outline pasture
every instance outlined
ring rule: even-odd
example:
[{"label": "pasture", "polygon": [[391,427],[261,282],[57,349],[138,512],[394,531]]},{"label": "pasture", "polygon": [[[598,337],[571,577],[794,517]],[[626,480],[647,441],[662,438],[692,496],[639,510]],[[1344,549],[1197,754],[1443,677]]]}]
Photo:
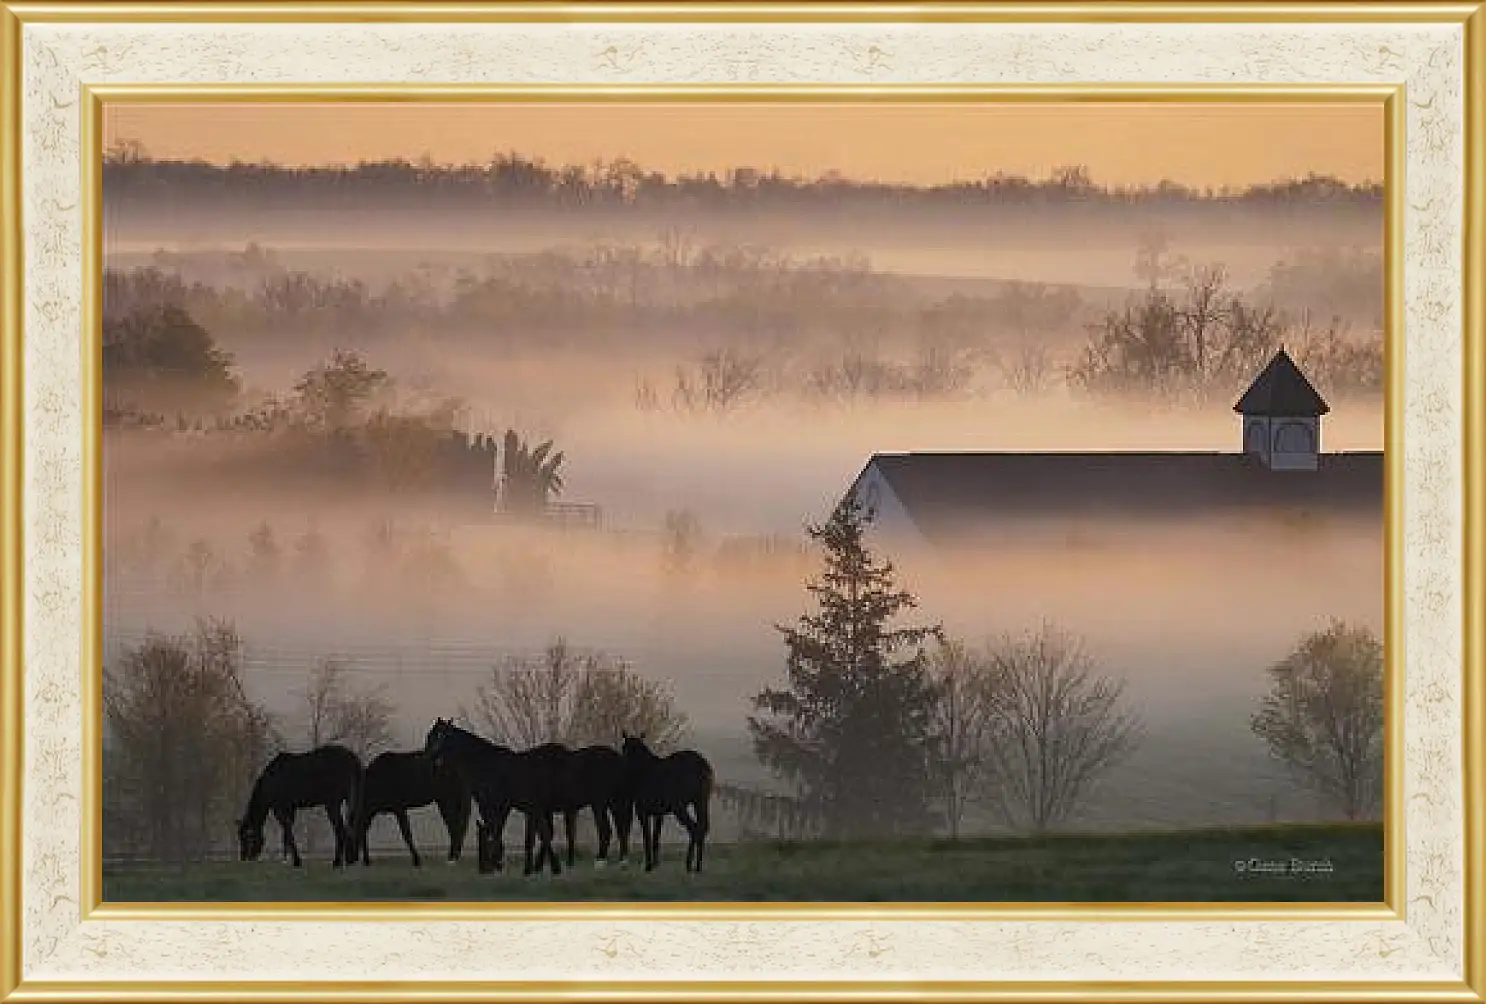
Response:
[{"label": "pasture", "polygon": [[[558,875],[521,876],[518,848],[515,872],[478,875],[472,839],[458,865],[444,865],[440,848],[428,847],[424,866],[414,869],[405,854],[387,848],[369,868],[333,869],[325,857],[308,858],[303,869],[287,867],[271,852],[258,862],[216,861],[178,865],[140,864],[105,866],[102,897],[109,903],[198,902],[497,901],[906,902],[1381,902],[1383,897],[1383,832],[1379,824],[1326,824],[1095,835],[904,840],[889,842],[756,842],[708,845],[705,872],[688,875],[683,868],[684,845],[663,844],[661,868],[647,875],[637,861],[596,870],[590,844],[580,843],[577,866]],[[1329,871],[1290,871],[1291,861],[1329,864]]]}]

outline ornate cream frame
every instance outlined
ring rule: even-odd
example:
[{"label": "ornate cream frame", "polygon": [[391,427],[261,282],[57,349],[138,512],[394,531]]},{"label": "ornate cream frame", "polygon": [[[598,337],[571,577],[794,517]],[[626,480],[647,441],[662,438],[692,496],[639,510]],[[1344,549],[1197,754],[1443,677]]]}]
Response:
[{"label": "ornate cream frame", "polygon": [[[1481,4],[786,4],[110,3],[0,3],[0,290],[0,543],[0,779],[0,1000],[801,999],[1219,998],[1483,1000],[1486,986],[1486,911],[1481,880],[1486,820],[1486,682],[1481,661],[1486,360],[1482,323],[1486,15]],[[1388,126],[1388,843],[1384,905],[1348,907],[1036,904],[1032,906],[679,904],[664,906],[346,904],[118,908],[99,904],[99,327],[101,102],[117,100],[321,100],[353,99],[964,100],[1359,100],[1383,102]]]}]

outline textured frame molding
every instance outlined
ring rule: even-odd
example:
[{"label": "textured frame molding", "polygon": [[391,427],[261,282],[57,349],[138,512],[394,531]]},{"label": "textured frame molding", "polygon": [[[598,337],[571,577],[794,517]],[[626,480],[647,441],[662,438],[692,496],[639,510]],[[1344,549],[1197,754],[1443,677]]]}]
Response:
[{"label": "textured frame molding", "polygon": [[[1479,3],[1391,5],[828,6],[325,4],[0,4],[0,216],[0,460],[0,588],[0,771],[0,999],[517,999],[980,999],[1064,995],[1103,998],[1483,999],[1483,765],[1481,489],[1486,377],[1481,328],[1486,261],[1478,218],[1483,208],[1483,12]],[[1401,437],[1401,639],[1391,653],[1403,661],[1402,762],[1389,812],[1390,838],[1404,834],[1402,898],[1345,916],[1295,910],[1117,911],[1095,907],[937,912],[686,909],[449,910],[332,905],[309,911],[117,911],[97,906],[84,832],[92,805],[83,717],[96,667],[85,668],[98,605],[86,594],[97,398],[88,391],[98,294],[83,280],[96,272],[97,201],[85,155],[96,150],[97,101],[129,85],[171,86],[183,93],[240,84],[285,87],[370,84],[616,92],[638,86],[898,89],[1045,86],[1095,95],[1142,87],[1372,88],[1393,93],[1402,220],[1390,243],[1390,337],[1401,337],[1405,366],[1390,376],[1390,421]]]}]

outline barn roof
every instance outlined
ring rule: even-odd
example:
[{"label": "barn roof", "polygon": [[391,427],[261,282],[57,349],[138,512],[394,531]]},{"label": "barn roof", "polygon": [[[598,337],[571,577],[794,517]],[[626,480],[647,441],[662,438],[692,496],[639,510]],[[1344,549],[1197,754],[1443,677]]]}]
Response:
[{"label": "barn roof", "polygon": [[1280,417],[1318,417],[1328,413],[1330,408],[1286,351],[1282,347],[1234,406],[1234,410],[1245,415]]},{"label": "barn roof", "polygon": [[1000,517],[1165,517],[1247,511],[1308,509],[1363,516],[1382,515],[1384,468],[1382,452],[1321,454],[1316,471],[1275,472],[1266,468],[1258,459],[1242,453],[1102,452],[1098,453],[906,453],[873,455],[868,465],[876,465],[920,532],[929,537],[976,527]]}]

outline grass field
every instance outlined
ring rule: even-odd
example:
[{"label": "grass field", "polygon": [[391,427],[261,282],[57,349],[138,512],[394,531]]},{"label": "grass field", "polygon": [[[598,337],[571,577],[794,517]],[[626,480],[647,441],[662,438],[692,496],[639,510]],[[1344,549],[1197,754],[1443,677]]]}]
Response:
[{"label": "grass field", "polygon": [[[859,902],[1381,902],[1383,897],[1383,837],[1381,825],[1299,825],[1136,834],[855,843],[748,843],[709,847],[705,872],[689,876],[683,869],[684,846],[664,847],[661,869],[648,875],[637,865],[599,869],[581,853],[576,867],[559,875],[523,876],[516,872],[482,875],[476,871],[472,845],[462,863],[449,867],[431,852],[422,868],[413,869],[405,854],[383,853],[370,868],[333,869],[326,860],[309,861],[299,870],[281,865],[274,854],[256,863],[212,862],[177,866],[135,865],[105,868],[103,882],[106,902],[451,901],[641,901],[645,900]],[[1330,871],[1295,871],[1290,862],[1329,863]]]}]

